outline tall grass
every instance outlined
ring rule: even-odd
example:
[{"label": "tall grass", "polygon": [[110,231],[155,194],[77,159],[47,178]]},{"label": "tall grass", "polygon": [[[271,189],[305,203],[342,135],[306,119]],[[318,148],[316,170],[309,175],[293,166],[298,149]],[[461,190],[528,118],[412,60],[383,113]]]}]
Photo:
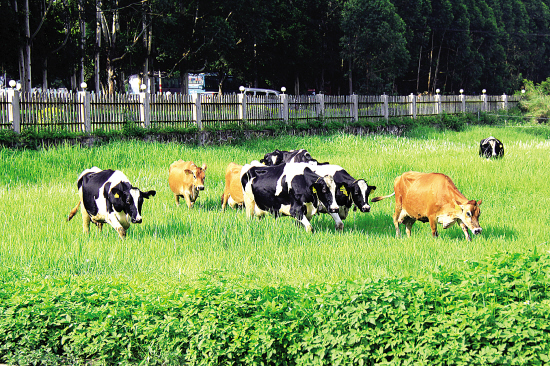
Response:
[{"label": "tall grass", "polygon": [[[3,270],[22,277],[70,275],[98,277],[119,276],[138,281],[166,281],[191,282],[215,278],[246,281],[259,285],[291,284],[296,285],[350,279],[421,275],[442,268],[457,268],[466,260],[479,259],[498,251],[549,250],[550,202],[549,171],[550,141],[521,128],[471,127],[462,132],[440,132],[426,128],[417,130],[405,137],[385,135],[353,136],[340,133],[327,136],[274,138],[269,140],[254,140],[238,146],[191,147],[175,143],[122,142],[86,149],[66,145],[51,149],[35,151],[0,150],[0,262]],[[372,205],[371,213],[352,212],[347,219],[343,233],[336,232],[330,215],[313,217],[314,234],[308,234],[290,218],[247,220],[243,209],[221,212],[220,199],[224,184],[225,168],[230,161],[243,164],[276,149],[307,148],[315,158],[343,166],[353,177],[365,179],[378,188],[372,196],[392,193],[394,177],[409,170],[442,172],[450,176],[466,197],[483,201],[480,222],[484,232],[468,243],[458,225],[446,230],[439,227],[440,237],[433,240],[427,224],[415,223],[412,237],[397,239],[391,218],[395,203],[390,199]],[[143,224],[131,226],[126,241],[119,240],[117,233],[107,225],[101,234],[93,226],[89,236],[83,235],[80,214],[70,222],[65,221],[69,210],[77,203],[76,179],[81,171],[92,166],[122,170],[134,184],[143,190],[156,189],[158,194],[143,204]],[[167,183],[168,167],[176,159],[192,160],[197,164],[207,163],[206,187],[191,211],[184,205],[177,207]],[[478,156],[479,140],[492,134],[505,143],[505,159],[489,161]]]}]

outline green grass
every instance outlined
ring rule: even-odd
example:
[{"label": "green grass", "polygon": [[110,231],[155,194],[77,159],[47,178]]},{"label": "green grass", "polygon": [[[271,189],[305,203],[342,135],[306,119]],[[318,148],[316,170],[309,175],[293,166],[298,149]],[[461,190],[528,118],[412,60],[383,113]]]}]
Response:
[{"label": "green grass", "polygon": [[[203,279],[222,278],[262,285],[322,283],[350,279],[397,277],[423,275],[442,268],[449,270],[459,268],[465,260],[480,260],[499,251],[523,252],[535,248],[546,252],[550,246],[548,227],[550,223],[550,144],[547,131],[519,128],[471,127],[462,132],[441,132],[426,128],[417,129],[406,137],[385,135],[353,136],[339,133],[327,136],[307,137],[289,136],[267,140],[254,140],[238,146],[190,147],[175,143],[120,142],[88,149],[68,146],[36,151],[0,149],[0,265],[15,276],[27,278],[64,275],[122,277],[140,282],[159,281],[191,283]],[[332,219],[327,215],[315,216],[313,220],[314,234],[308,234],[289,217],[247,220],[243,210],[220,211],[220,199],[224,184],[225,168],[230,161],[244,164],[276,149],[307,148],[317,160],[341,165],[352,175],[378,187],[371,197],[392,193],[394,178],[407,170],[446,173],[467,198],[483,201],[480,222],[484,232],[468,243],[458,225],[446,230],[439,227],[440,238],[432,239],[428,224],[417,223],[413,227],[413,237],[396,239],[391,217],[394,209],[393,198],[374,204],[370,213],[352,212],[345,222],[344,233],[335,232]],[[83,235],[80,214],[67,224],[66,217],[77,201],[76,179],[81,171],[92,166],[122,170],[133,184],[144,190],[156,189],[157,195],[144,203],[142,225],[132,225],[125,241],[119,240],[116,232],[107,225],[101,234],[92,226],[90,237]],[[177,207],[167,183],[168,167],[176,159],[192,160],[198,165],[207,164],[206,187],[191,211],[184,205]],[[479,140],[490,135],[498,138],[505,143],[505,156],[503,160],[489,161],[478,157]]]}]

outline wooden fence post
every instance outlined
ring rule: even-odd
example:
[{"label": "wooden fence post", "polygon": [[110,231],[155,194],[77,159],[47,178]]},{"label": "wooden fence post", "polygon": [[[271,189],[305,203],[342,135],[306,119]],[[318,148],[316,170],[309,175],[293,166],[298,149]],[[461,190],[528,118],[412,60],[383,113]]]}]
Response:
[{"label": "wooden fence post", "polygon": [[503,105],[503,109],[506,110],[508,109],[508,96],[504,93],[502,96]]},{"label": "wooden fence post", "polygon": [[383,97],[383,108],[384,118],[387,120],[385,121],[389,120],[389,104],[388,95],[384,94]]},{"label": "wooden fence post", "polygon": [[325,114],[325,107],[324,98],[324,94],[316,94],[315,98],[316,98],[317,105],[316,112],[316,117],[320,119],[324,118]]},{"label": "wooden fence post", "polygon": [[482,112],[487,112],[488,110],[488,105],[486,91],[484,88],[482,91],[481,100],[482,98]]},{"label": "wooden fence post", "polygon": [[460,97],[462,109],[462,113],[465,113],[466,111],[466,101],[465,97],[462,93],[462,88],[461,91]]},{"label": "wooden fence post", "polygon": [[83,132],[87,133],[91,133],[91,120],[90,116],[91,96],[89,92],[84,90],[78,92],[79,111],[78,116],[81,127]]},{"label": "wooden fence post", "polygon": [[281,94],[280,97],[282,105],[281,111],[281,115],[280,117],[284,122],[288,122],[289,118],[289,106],[288,95],[286,94]]},{"label": "wooden fence post", "polygon": [[417,112],[416,101],[416,97],[412,92],[409,97],[410,114],[413,119],[417,119]]},{"label": "wooden fence post", "polygon": [[352,108],[352,120],[354,121],[358,121],[359,117],[359,112],[358,99],[358,95],[354,94],[352,96],[351,94]]},{"label": "wooden fence post", "polygon": [[245,93],[240,93],[242,94],[238,94],[239,107],[238,110],[238,116],[239,120],[243,121],[247,119],[247,99]]},{"label": "wooden fence post", "polygon": [[193,105],[193,117],[196,122],[197,126],[197,127],[200,131],[203,129],[202,124],[201,100],[200,93],[197,93],[192,95],[194,104]]},{"label": "wooden fence post", "polygon": [[436,106],[436,114],[441,114],[442,110],[441,105],[441,96],[438,92],[435,96]]},{"label": "wooden fence post", "polygon": [[20,96],[19,91],[13,88],[7,89],[8,101],[8,121],[12,123],[12,126],[15,133],[21,133],[20,114]]},{"label": "wooden fence post", "polygon": [[142,127],[147,128],[151,127],[150,126],[151,117],[150,110],[150,93],[146,91],[139,93],[140,105],[140,120]]}]

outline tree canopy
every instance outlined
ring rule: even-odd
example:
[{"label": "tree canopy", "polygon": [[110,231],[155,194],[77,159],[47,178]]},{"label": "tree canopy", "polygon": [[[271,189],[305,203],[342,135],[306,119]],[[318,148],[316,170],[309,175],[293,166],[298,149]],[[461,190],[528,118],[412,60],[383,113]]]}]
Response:
[{"label": "tree canopy", "polygon": [[229,75],[244,85],[277,89],[284,85],[291,93],[300,94],[312,89],[326,94],[388,94],[433,93],[438,88],[444,93],[480,93],[481,88],[492,94],[513,93],[527,79],[540,83],[550,75],[550,0],[276,0],[272,1],[240,0],[0,0],[0,10],[4,16],[0,28],[4,51],[0,53],[0,71],[5,78],[21,80],[24,92],[35,86],[77,88],[83,80],[97,92],[124,91],[124,81],[132,74],[150,75],[155,71],[185,79],[186,73],[201,72],[217,73],[221,87]]}]

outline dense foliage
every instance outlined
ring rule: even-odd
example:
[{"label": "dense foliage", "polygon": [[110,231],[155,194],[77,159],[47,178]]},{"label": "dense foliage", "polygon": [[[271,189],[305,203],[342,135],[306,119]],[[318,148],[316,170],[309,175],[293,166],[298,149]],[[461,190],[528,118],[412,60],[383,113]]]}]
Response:
[{"label": "dense foliage", "polygon": [[10,364],[122,364],[261,365],[381,365],[385,364],[476,365],[501,365],[544,364],[550,361],[550,256],[536,253],[519,254],[501,253],[485,261],[465,263],[461,271],[441,271],[426,278],[408,278],[305,286],[301,288],[285,287],[254,288],[221,280],[198,287],[176,284],[133,284],[119,278],[90,281],[75,277],[25,279],[4,270],[0,291],[0,359]]},{"label": "dense foliage", "polygon": [[484,88],[491,94],[510,93],[519,88],[523,79],[541,82],[549,75],[550,39],[547,35],[550,23],[549,0],[516,0],[508,1],[484,0],[337,0],[286,1],[154,0],[138,3],[128,0],[101,0],[29,1],[29,28],[25,28],[25,1],[0,2],[0,9],[4,17],[0,30],[4,51],[0,55],[0,72],[10,78],[19,79],[20,65],[32,65],[32,84],[76,89],[83,79],[94,90],[124,90],[124,79],[133,73],[159,71],[183,79],[187,72],[217,72],[221,86],[230,75],[243,84],[278,89],[285,85],[291,93],[301,94],[310,89],[329,94],[367,93],[433,93],[438,87],[442,92],[457,93],[459,88],[476,95]]}]

